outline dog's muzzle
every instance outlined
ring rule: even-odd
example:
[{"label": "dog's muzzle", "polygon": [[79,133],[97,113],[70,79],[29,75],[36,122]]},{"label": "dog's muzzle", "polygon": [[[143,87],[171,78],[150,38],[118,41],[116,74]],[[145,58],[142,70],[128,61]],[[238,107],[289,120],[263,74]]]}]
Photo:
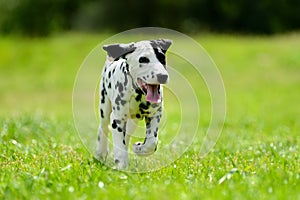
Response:
[{"label": "dog's muzzle", "polygon": [[146,95],[146,100],[151,103],[160,103],[162,99],[160,93],[159,88],[160,90],[160,85],[158,84],[149,84],[143,81],[142,79],[138,78],[137,81],[139,86],[143,91]]},{"label": "dog's muzzle", "polygon": [[168,79],[168,75],[164,74],[157,74],[157,79],[160,84],[163,84],[167,83]]}]

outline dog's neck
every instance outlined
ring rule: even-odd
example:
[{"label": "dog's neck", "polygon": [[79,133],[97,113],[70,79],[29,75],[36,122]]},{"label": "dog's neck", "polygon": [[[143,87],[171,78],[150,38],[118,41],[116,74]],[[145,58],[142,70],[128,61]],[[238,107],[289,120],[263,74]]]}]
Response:
[{"label": "dog's neck", "polygon": [[125,59],[126,64],[128,67],[125,73],[130,77],[132,84],[132,86],[134,90],[139,89],[138,83],[137,82],[137,78],[134,78],[130,71],[130,66],[127,61],[127,59]]}]

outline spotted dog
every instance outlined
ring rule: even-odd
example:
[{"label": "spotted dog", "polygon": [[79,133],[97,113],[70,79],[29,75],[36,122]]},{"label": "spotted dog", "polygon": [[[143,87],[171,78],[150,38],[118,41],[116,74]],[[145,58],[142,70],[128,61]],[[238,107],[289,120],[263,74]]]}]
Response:
[{"label": "spotted dog", "polygon": [[168,82],[169,76],[166,67],[166,63],[165,54],[172,42],[166,39],[158,39],[160,40],[143,41],[126,44],[114,44],[102,46],[108,55],[104,67],[100,84],[100,124],[98,132],[98,138],[96,154],[97,158],[104,161],[108,153],[108,135],[109,131],[108,126],[111,125],[112,129],[114,160],[118,169],[122,169],[128,167],[128,146],[130,137],[135,129],[135,120],[144,120],[146,124],[146,135],[144,141],[133,144],[132,149],[137,155],[146,156],[155,152],[157,148],[158,138],[158,127],[162,114],[163,98],[162,100],[163,89],[161,85]]}]

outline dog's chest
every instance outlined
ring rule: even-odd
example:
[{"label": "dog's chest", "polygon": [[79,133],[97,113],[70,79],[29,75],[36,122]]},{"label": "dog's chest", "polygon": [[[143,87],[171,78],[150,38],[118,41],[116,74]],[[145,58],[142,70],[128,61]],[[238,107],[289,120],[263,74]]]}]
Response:
[{"label": "dog's chest", "polygon": [[152,104],[145,99],[145,95],[142,91],[141,89],[136,89],[135,92],[130,100],[129,107],[130,117],[133,118],[142,119],[147,116],[148,117],[154,116],[159,112],[161,111],[161,103],[157,104]]}]

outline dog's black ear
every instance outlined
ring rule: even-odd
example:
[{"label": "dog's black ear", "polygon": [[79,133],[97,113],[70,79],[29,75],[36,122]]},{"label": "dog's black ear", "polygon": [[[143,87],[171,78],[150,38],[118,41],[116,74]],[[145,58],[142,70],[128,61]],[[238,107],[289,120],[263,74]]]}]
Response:
[{"label": "dog's black ear", "polygon": [[131,44],[118,44],[104,45],[103,48],[106,52],[107,50],[108,56],[109,56],[115,59],[122,57],[129,53],[132,53],[136,48],[135,46],[134,48],[134,43],[129,43]]},{"label": "dog's black ear", "polygon": [[158,47],[165,53],[171,45],[172,44],[172,40],[166,39],[159,39],[157,40],[152,40],[150,41],[152,46],[154,47],[152,48],[156,48]]}]

